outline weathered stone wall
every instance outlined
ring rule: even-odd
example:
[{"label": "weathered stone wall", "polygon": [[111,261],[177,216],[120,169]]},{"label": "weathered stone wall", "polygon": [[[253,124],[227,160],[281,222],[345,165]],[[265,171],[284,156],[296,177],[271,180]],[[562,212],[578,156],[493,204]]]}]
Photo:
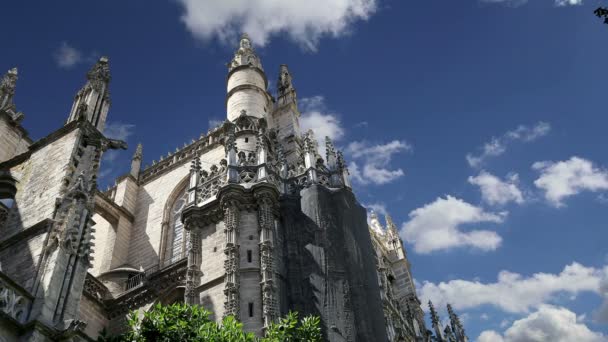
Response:
[{"label": "weathered stone wall", "polygon": [[84,331],[86,335],[93,339],[97,339],[99,333],[102,329],[108,325],[109,321],[105,313],[105,310],[95,301],[91,299],[85,295],[83,295],[80,302],[78,319],[87,323]]},{"label": "weathered stone wall", "polygon": [[76,144],[76,140],[80,134],[80,130],[73,130],[55,141],[33,152],[29,159],[20,164],[15,166],[10,169],[11,174],[18,180],[16,198],[1,238],[6,238],[47,218],[52,218],[55,207],[55,199],[60,196],[60,190],[63,185],[63,180],[69,170],[69,162]]},{"label": "weathered stone wall", "polygon": [[[290,270],[290,287],[296,287],[295,291],[291,291],[291,300],[302,303],[306,301],[313,304],[303,305],[307,314],[320,314],[324,332],[330,341],[383,341],[387,340],[382,306],[373,249],[368,229],[365,209],[358,204],[352,192],[344,189],[330,190],[318,185],[313,185],[301,191],[301,207],[308,220],[285,220],[285,224],[296,224],[297,228],[291,227],[292,232],[294,229],[309,230],[309,236],[302,236],[298,244],[302,255],[290,253],[288,262]],[[299,272],[302,284],[293,284],[293,272]],[[303,298],[293,298],[299,295]]]},{"label": "weathered stone wall", "polygon": [[135,210],[136,206],[138,187],[135,180],[132,178],[127,176],[120,181],[117,185],[116,190],[116,194],[114,200],[116,204],[123,207],[132,214]]},{"label": "weathered stone wall", "polygon": [[18,284],[29,291],[31,291],[38,265],[39,265],[43,247],[47,236],[46,230],[41,230],[36,235],[23,239],[17,241],[5,247],[0,250],[0,270]]},{"label": "weathered stone wall", "polygon": [[27,151],[30,144],[29,139],[24,135],[24,131],[15,126],[6,115],[0,113],[0,162],[6,161],[17,155]]},{"label": "weathered stone wall", "polygon": [[[224,265],[224,261],[226,257],[224,253],[225,236],[224,231],[224,225],[222,221],[220,223],[207,227],[203,230],[201,235],[202,237],[201,269],[202,273],[201,281],[202,287],[209,282],[216,280],[219,277],[223,277],[225,273]],[[223,304],[223,297],[222,300],[222,306]]]},{"label": "weathered stone wall", "polygon": [[[259,333],[263,327],[261,291],[260,284],[261,279],[260,272],[259,236],[258,229],[257,212],[240,211],[239,219],[239,246],[240,260],[240,317],[246,331],[256,332]],[[249,262],[248,257],[249,250],[251,253],[251,262]],[[248,307],[253,304],[251,316]]]},{"label": "weathered stone wall", "polygon": [[116,227],[109,222],[102,216],[96,213],[93,217],[95,233],[93,233],[95,246],[92,250],[91,257],[93,258],[92,265],[88,272],[97,277],[101,273],[108,270],[113,257],[113,243],[116,238]]},{"label": "weathered stone wall", "polygon": [[[163,219],[168,220],[165,216],[165,208],[171,208],[172,204],[167,202],[174,200],[171,195],[188,177],[191,163],[185,163],[143,185],[139,188],[135,213],[135,220],[131,232],[131,240],[129,246],[128,264],[136,268],[147,267],[157,264],[159,260],[159,254],[162,236],[162,227]],[[209,170],[210,166],[218,163],[225,155],[224,147],[219,145],[200,157],[203,169]]]}]

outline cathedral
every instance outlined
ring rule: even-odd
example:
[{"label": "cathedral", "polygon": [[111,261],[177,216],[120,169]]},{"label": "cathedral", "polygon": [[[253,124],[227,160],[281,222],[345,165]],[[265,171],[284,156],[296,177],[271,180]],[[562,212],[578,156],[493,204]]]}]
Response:
[{"label": "cathedral", "polygon": [[102,56],[87,74],[84,86],[77,92],[64,125],[37,141],[30,140],[14,101],[18,70],[10,69],[0,82],[0,341],[95,341],[103,329],[114,335],[124,330],[126,315],[131,311],[144,312],[156,304],[182,302],[207,308],[217,322],[229,314],[239,318],[246,330],[261,336],[270,324],[291,311],[319,316],[325,341],[378,341],[463,342],[468,340],[459,318],[448,305],[449,323],[440,321],[434,307],[429,303],[431,329],[426,328],[424,311],[418,298],[405,248],[389,215],[383,221],[360,205],[353,191],[345,158],[328,137],[320,147],[313,131],[301,132],[296,93],[288,67],[281,64],[275,96],[269,92],[266,74],[247,35],[242,36],[227,71],[226,122],[148,166],[142,166],[144,147],[139,144],[124,175],[116,179],[112,187],[103,191],[96,186],[102,154],[111,149],[127,149],[126,143],[103,135],[111,102],[109,59]]}]

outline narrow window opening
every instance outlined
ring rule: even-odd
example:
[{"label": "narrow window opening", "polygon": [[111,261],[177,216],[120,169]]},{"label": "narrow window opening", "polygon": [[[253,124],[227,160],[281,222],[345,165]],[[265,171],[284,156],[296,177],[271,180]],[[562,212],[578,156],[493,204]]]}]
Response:
[{"label": "narrow window opening", "polygon": [[247,250],[247,259],[250,264],[252,261],[252,252],[251,250]]},{"label": "narrow window opening", "polygon": [[213,250],[213,252],[217,252],[217,247],[214,247]]},{"label": "narrow window opening", "polygon": [[253,235],[249,235],[249,240],[253,240]]},{"label": "narrow window opening", "polygon": [[254,305],[251,301],[248,305],[249,313],[249,317],[253,317]]},{"label": "narrow window opening", "polygon": [[245,143],[248,143],[248,138],[245,138]]}]

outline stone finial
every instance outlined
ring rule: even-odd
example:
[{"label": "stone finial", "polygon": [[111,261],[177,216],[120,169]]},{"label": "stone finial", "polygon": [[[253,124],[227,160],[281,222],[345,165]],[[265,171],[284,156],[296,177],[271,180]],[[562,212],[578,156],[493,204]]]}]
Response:
[{"label": "stone finial", "polygon": [[286,64],[281,64],[279,74],[277,85],[278,92],[279,96],[283,95],[289,91],[294,89],[292,83],[292,77],[290,73]]},{"label": "stone finial", "polygon": [[108,83],[111,78],[109,66],[109,60],[107,56],[102,56],[90,70],[87,74],[87,79],[92,82],[103,82]]},{"label": "stone finial", "polygon": [[398,229],[394,222],[393,223],[392,217],[388,214],[386,214],[385,217],[386,224],[387,226],[387,230],[394,234],[396,237],[398,234]]},{"label": "stone finial", "polygon": [[133,156],[132,159],[137,159],[141,160],[143,156],[143,146],[140,142],[137,146]]},{"label": "stone finial", "polygon": [[437,313],[431,300],[429,300],[428,304],[431,316],[431,321],[433,325],[435,325],[439,323],[439,317]]},{"label": "stone finial", "polygon": [[0,80],[0,109],[2,109],[9,112],[13,118],[13,120],[19,121],[23,118],[23,114],[15,112],[15,106],[13,102],[13,98],[15,93],[16,85],[18,78],[18,71],[16,67],[14,67],[7,72]]},{"label": "stone finial", "polygon": [[239,47],[236,52],[231,62],[227,65],[230,71],[235,68],[239,66],[246,65],[250,65],[258,68],[261,70],[263,70],[261,63],[252,46],[251,41],[248,35],[245,32],[241,37],[239,43]]}]

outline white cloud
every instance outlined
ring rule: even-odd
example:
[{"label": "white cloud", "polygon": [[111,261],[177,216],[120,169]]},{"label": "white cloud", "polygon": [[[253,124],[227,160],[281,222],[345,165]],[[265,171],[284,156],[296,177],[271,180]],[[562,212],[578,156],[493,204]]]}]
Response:
[{"label": "white cloud", "polygon": [[[505,5],[509,7],[518,7],[527,3],[529,1],[525,0],[480,0],[481,2],[498,4],[499,3]],[[554,4],[559,7],[567,6],[582,5],[582,0],[554,0]]]},{"label": "white cloud", "polygon": [[[349,170],[354,181],[363,184],[369,184],[371,183],[379,185],[389,183],[404,175],[404,171],[400,168],[396,169],[389,169],[393,156],[398,153],[411,151],[413,147],[404,141],[394,140],[384,144],[374,144],[364,141],[356,141],[349,144],[346,149],[346,153],[352,160],[349,166]],[[362,165],[361,170],[358,165]]]},{"label": "white cloud", "polygon": [[478,167],[482,166],[487,158],[498,156],[506,152],[508,145],[512,142],[518,141],[525,142],[531,142],[548,134],[551,128],[550,124],[543,122],[538,122],[535,126],[531,127],[523,125],[518,126],[515,130],[509,131],[505,133],[500,137],[490,139],[492,140],[481,147],[481,154],[475,155],[470,153],[466,155],[467,161],[471,167]]},{"label": "white cloud", "polygon": [[105,125],[104,131],[104,135],[109,138],[121,140],[126,141],[129,136],[133,134],[133,131],[136,125],[131,124],[127,124],[119,122],[111,122]]},{"label": "white cloud", "polygon": [[510,202],[514,202],[520,204],[524,203],[524,197],[521,191],[518,187],[518,174],[510,174],[505,181],[487,172],[482,170],[477,177],[468,177],[468,182],[479,187],[482,195],[482,199],[487,203],[493,205],[504,205]]},{"label": "white cloud", "polygon": [[370,204],[363,204],[363,205],[366,209],[371,210],[380,215],[386,216],[388,213],[388,211],[385,204],[383,203],[372,203]]},{"label": "white cloud", "polygon": [[494,250],[500,246],[502,239],[496,232],[487,230],[478,230],[462,231],[462,225],[485,222],[494,223],[502,223],[507,213],[491,213],[457,198],[448,195],[444,198],[438,198],[433,202],[410,212],[409,216],[410,220],[404,224],[401,233],[403,239],[414,245],[414,250],[419,253],[428,253],[440,250],[446,250],[459,247],[469,247],[486,251]]},{"label": "white cloud", "polygon": [[490,330],[485,330],[487,331],[483,331],[477,339],[476,341],[479,342],[503,342],[504,340],[500,334],[494,331]]},{"label": "white cloud", "polygon": [[335,142],[339,141],[345,136],[345,131],[337,114],[328,110],[323,96],[319,95],[307,98],[303,98],[299,100],[299,107],[301,111],[300,124],[301,132],[304,133],[312,129],[319,148],[319,153],[325,160],[326,154],[326,147],[325,138],[328,137]]},{"label": "white cloud", "polygon": [[585,190],[595,192],[603,190],[608,190],[608,171],[594,167],[593,162],[575,156],[565,161],[554,162],[546,161],[533,163],[532,168],[540,172],[540,177],[534,181],[535,186],[544,191],[546,200],[556,207],[560,207],[564,205],[562,200],[567,197],[577,194]]},{"label": "white cloud", "polygon": [[579,322],[575,313],[565,308],[548,305],[541,305],[536,312],[532,313],[526,317],[515,321],[502,335],[494,331],[485,331],[481,333],[477,340],[479,342],[543,342],[547,341],[556,342],[600,342],[608,340],[603,334],[591,331],[586,325]]},{"label": "white cloud", "polygon": [[583,1],[581,0],[555,0],[555,5],[559,7],[567,6],[571,6],[582,5]]},{"label": "white cloud", "polygon": [[600,294],[604,299],[602,304],[599,309],[595,313],[595,319],[602,323],[608,323],[608,271],[606,271],[604,277],[601,281],[599,290]]},{"label": "white cloud", "polygon": [[294,41],[307,50],[315,51],[320,39],[325,36],[337,38],[351,32],[354,21],[367,20],[376,10],[376,0],[318,0],[296,1],[272,0],[233,0],[227,1],[205,0],[178,0],[185,10],[181,18],[189,31],[197,38],[207,40],[215,37],[224,42],[235,40],[242,32],[247,32],[255,44],[262,46],[266,45],[271,37],[284,32]]},{"label": "white cloud", "polygon": [[69,68],[83,61],[83,56],[81,52],[64,41],[58,49],[54,52],[53,56],[58,66],[64,68]]},{"label": "white cloud", "polygon": [[510,313],[526,313],[553,299],[559,294],[566,293],[572,295],[576,295],[582,292],[588,292],[600,294],[600,284],[608,270],[589,267],[573,262],[557,274],[545,273],[537,273],[525,278],[520,274],[504,270],[498,273],[497,282],[487,283],[457,279],[438,283],[424,282],[419,289],[420,297],[423,303],[430,300],[438,306],[442,306],[448,303],[452,304],[456,309],[467,309],[485,305],[491,305]]}]

